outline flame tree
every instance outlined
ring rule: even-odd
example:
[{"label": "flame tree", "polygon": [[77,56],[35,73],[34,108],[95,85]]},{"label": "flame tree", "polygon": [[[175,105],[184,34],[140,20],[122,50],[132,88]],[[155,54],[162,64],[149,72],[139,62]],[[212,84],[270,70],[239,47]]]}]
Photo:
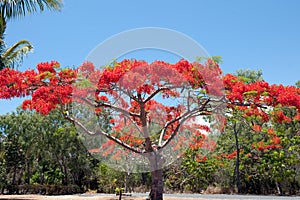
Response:
[{"label": "flame tree", "polygon": [[[100,136],[108,140],[101,139],[102,143],[92,147],[92,151],[104,155],[118,167],[124,164],[139,166],[141,165],[151,171],[152,182],[151,186],[150,199],[163,199],[163,185],[162,168],[177,159],[186,147],[211,149],[215,144],[205,133],[214,128],[223,129],[222,111],[224,107],[242,109],[262,117],[266,116],[264,111],[267,107],[286,106],[294,106],[299,113],[300,105],[300,91],[295,87],[288,87],[273,85],[260,81],[250,84],[246,84],[233,75],[227,75],[223,76],[217,63],[209,58],[204,64],[197,62],[191,63],[185,60],[181,60],[174,64],[158,61],[151,63],[134,60],[124,60],[120,62],[116,62],[102,69],[95,68],[92,63],[86,62],[77,69],[60,68],[59,62],[41,63],[37,65],[37,71],[29,70],[22,72],[11,69],[3,69],[0,73],[0,98],[9,99],[15,97],[31,96],[30,100],[25,100],[22,105],[23,109],[32,109],[46,115],[52,110],[58,108],[65,116],[77,126],[79,131],[91,136]],[[201,116],[214,115],[214,123],[209,126],[201,124],[202,120]],[[109,120],[109,126],[105,126],[102,121]]]}]

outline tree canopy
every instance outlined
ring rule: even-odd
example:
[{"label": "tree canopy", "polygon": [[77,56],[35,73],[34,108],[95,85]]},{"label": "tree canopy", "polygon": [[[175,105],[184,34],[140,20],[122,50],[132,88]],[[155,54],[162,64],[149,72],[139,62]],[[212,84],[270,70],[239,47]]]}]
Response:
[{"label": "tree canopy", "polygon": [[[31,96],[31,99],[23,101],[22,109],[33,109],[45,115],[54,109],[60,109],[64,115],[85,133],[91,135],[100,135],[109,140],[101,146],[97,147],[101,153],[107,156],[112,155],[115,160],[122,158],[130,152],[147,162],[152,175],[152,191],[150,195],[152,199],[162,199],[162,169],[168,158],[164,155],[163,150],[169,148],[168,152],[175,151],[186,144],[193,147],[209,148],[215,145],[207,139],[203,131],[209,131],[209,127],[199,124],[197,117],[215,114],[218,118],[222,112],[223,105],[230,110],[241,110],[244,117],[255,117],[262,123],[267,123],[271,118],[272,114],[277,121],[288,120],[288,116],[281,112],[268,113],[268,109],[273,108],[293,107],[299,114],[300,104],[300,90],[294,86],[271,85],[262,80],[252,81],[245,81],[243,77],[235,76],[230,74],[222,75],[218,63],[209,59],[203,64],[198,62],[190,63],[183,59],[173,65],[162,61],[156,61],[150,64],[144,61],[128,60],[117,62],[100,70],[91,63],[85,63],[77,69],[61,68],[59,63],[55,61],[37,64],[37,71],[29,70],[22,72],[6,68],[0,72],[0,98],[8,98]],[[87,124],[87,120],[96,122],[104,115],[110,115],[110,128],[104,130],[97,122],[93,125]],[[256,131],[260,128],[259,122],[251,125]],[[271,148],[271,146],[263,146],[263,148]],[[123,148],[114,147],[117,144]],[[85,113],[81,111],[83,105]]]}]

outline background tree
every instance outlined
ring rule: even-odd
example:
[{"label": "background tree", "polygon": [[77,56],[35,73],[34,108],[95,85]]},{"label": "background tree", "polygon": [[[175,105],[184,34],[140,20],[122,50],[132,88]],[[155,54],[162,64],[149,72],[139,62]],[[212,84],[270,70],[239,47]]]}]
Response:
[{"label": "background tree", "polygon": [[[228,117],[227,118],[227,128],[231,127],[230,128],[230,130],[232,130],[234,137],[236,153],[235,173],[236,179],[236,185],[238,190],[238,194],[242,192],[242,190],[240,175],[240,151],[241,151],[239,139],[239,134],[241,133],[242,129],[248,128],[244,126],[243,125],[243,121],[239,109],[235,109],[234,107],[231,107],[229,112],[230,113]],[[236,70],[235,75],[238,77],[246,84],[253,83],[260,81],[264,80],[263,79],[262,71],[261,70],[257,71],[246,69]]]},{"label": "background tree", "polygon": [[233,74],[239,77],[244,81],[242,82],[249,83],[253,83],[258,81],[262,81],[263,79],[263,75],[262,70],[255,70],[245,69],[242,69],[238,70]]},{"label": "background tree", "polygon": [[18,109],[16,112],[0,116],[0,121],[1,139],[0,144],[3,154],[1,154],[1,166],[4,179],[1,186],[2,191],[7,188],[11,194],[17,191],[17,186],[25,184],[30,188],[30,184],[51,185],[76,185],[82,189],[88,186],[90,177],[92,176],[93,159],[81,143],[77,135],[75,127],[68,121],[64,119],[59,111],[54,110],[47,116],[42,116],[35,112]]},{"label": "background tree", "polygon": [[[274,155],[284,148],[281,143],[281,139],[276,132],[272,133],[273,127],[271,124],[273,120],[280,119],[277,123],[281,121],[289,120],[289,118],[282,113],[274,112],[276,110],[280,110],[284,107],[296,109],[295,113],[299,113],[299,91],[296,87],[269,85],[263,81],[258,81],[245,84],[244,79],[239,79],[239,76],[227,84],[234,84],[234,90],[232,87],[232,93],[226,96],[230,99],[232,95],[237,100],[231,104],[231,110],[233,108],[241,113],[240,115],[233,114],[232,117],[242,116],[238,121],[242,121],[247,128],[242,130],[247,132],[247,135],[252,135],[251,137],[243,136],[245,142],[246,142],[242,150],[243,158],[241,169],[242,171],[243,181],[246,185],[242,187],[248,190],[252,190],[251,193],[268,193],[264,189],[268,190],[270,187],[270,179],[274,180],[274,185],[279,185],[274,178],[274,171],[270,170],[270,166],[275,165],[275,160],[271,161],[271,157],[266,153],[263,152],[273,152]],[[237,157],[237,151],[228,155]],[[257,177],[258,181],[253,184],[248,182],[254,181]],[[282,194],[279,188],[277,193]],[[247,169],[254,170],[251,172],[247,171]],[[258,162],[262,165],[257,166]],[[256,108],[252,106],[256,104]],[[288,135],[287,131],[284,135]],[[251,168],[247,168],[250,164]],[[254,161],[253,159],[259,159]],[[263,96],[258,96],[259,94]]]},{"label": "background tree", "polygon": [[300,80],[295,83],[296,87],[300,88]]},{"label": "background tree", "polygon": [[1,16],[0,17],[0,69],[2,69],[6,67],[13,67],[20,63],[22,61],[23,57],[33,50],[33,47],[29,41],[23,40],[20,41],[14,44],[10,47],[6,49],[6,45],[4,41],[4,35],[6,27],[5,17]]}]

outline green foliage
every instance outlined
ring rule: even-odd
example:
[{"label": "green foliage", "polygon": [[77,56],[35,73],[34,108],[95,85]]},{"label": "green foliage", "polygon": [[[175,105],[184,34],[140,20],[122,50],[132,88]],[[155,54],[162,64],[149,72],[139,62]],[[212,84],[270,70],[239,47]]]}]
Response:
[{"label": "green foliage", "polygon": [[95,167],[95,175],[98,181],[98,192],[103,193],[114,193],[116,188],[122,188],[122,187],[124,184],[124,174],[120,172],[110,168],[106,165],[101,163],[99,163],[97,167],[96,169]]},{"label": "green foliage", "polygon": [[[239,123],[243,126],[238,134],[240,153],[240,170],[242,191],[246,193],[259,194],[296,194],[300,190],[299,167],[299,161],[300,151],[299,138],[298,134],[300,129],[300,122],[296,120],[292,120],[287,123],[278,123],[275,119],[271,123],[261,124],[259,119],[254,117],[242,117],[242,113],[234,112],[231,117],[227,117],[227,124],[225,133],[221,135],[218,141],[217,150],[218,154],[223,156],[224,163],[219,169],[218,171],[222,170],[224,175],[224,170],[231,170],[232,173],[224,177],[224,178],[228,180],[228,183],[237,181],[231,177],[234,177],[236,157],[235,156],[231,159],[225,158],[234,151],[234,139],[231,126],[232,123]],[[260,149],[256,148],[261,141],[265,145],[270,144],[273,138],[272,134],[279,138],[281,148]],[[275,108],[283,111],[285,115],[292,119],[297,113],[294,108],[282,108]],[[262,131],[255,131],[250,127],[254,124],[258,124],[262,126]],[[269,130],[274,130],[270,136]]]},{"label": "green foliage", "polygon": [[121,188],[117,187],[116,189],[115,187],[115,193],[118,194],[122,193],[125,189],[126,188]]},{"label": "green foliage", "polygon": [[89,178],[92,174],[92,159],[81,143],[77,136],[75,127],[63,118],[59,111],[55,110],[47,116],[42,116],[36,113],[28,111],[17,110],[17,112],[0,116],[0,127],[1,135],[0,146],[3,152],[1,158],[3,161],[0,166],[2,170],[0,173],[6,174],[4,187],[17,184],[45,184],[56,185],[60,184],[65,185],[75,184],[82,188],[88,183]]},{"label": "green foliage", "polygon": [[219,64],[220,64],[224,61],[222,61],[222,57],[220,56],[213,56],[209,57],[208,58],[206,57],[196,57],[196,61],[199,62],[205,61],[209,59],[211,59],[215,62]]},{"label": "green foliage", "polygon": [[36,184],[32,185],[20,185],[14,188],[18,191],[18,194],[28,194],[28,193],[32,194],[36,194],[55,195],[64,195],[77,193],[81,193],[82,191],[82,189],[76,185],[67,185],[69,186],[61,185],[44,185]]},{"label": "green foliage", "polygon": [[300,80],[298,80],[295,84],[297,88],[300,88]]},{"label": "green foliage", "polygon": [[221,64],[223,63],[222,57],[220,56],[213,56],[210,58],[216,62],[216,63]]},{"label": "green foliage", "polygon": [[242,70],[238,70],[233,74],[239,77],[244,81],[242,82],[248,83],[252,83],[258,81],[262,81],[263,79],[263,75],[262,70],[256,70],[258,71],[254,70],[246,69],[240,69]]},{"label": "green foliage", "polygon": [[2,0],[0,3],[0,7],[1,15],[7,19],[22,17],[26,15],[26,14],[30,14],[35,13],[39,11],[44,11],[45,9],[46,8],[52,10],[60,10],[62,6],[62,1],[60,0],[25,0],[21,1],[17,0]]}]

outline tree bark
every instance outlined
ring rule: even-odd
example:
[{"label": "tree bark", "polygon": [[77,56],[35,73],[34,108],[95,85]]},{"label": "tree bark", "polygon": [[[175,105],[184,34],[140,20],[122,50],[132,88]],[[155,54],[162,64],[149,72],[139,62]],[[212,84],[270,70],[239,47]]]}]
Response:
[{"label": "tree bark", "polygon": [[16,176],[17,170],[17,165],[15,165],[13,169],[13,174],[12,181],[12,185],[16,184],[15,183]]},{"label": "tree bark", "polygon": [[129,181],[130,173],[129,172],[125,172],[125,193],[131,192],[129,188]]},{"label": "tree bark", "polygon": [[275,182],[278,194],[278,195],[282,196],[283,194],[282,189],[280,183],[278,183],[277,179],[276,182]]},{"label": "tree bark", "polygon": [[30,160],[28,159],[26,163],[27,164],[26,167],[27,173],[26,182],[25,180],[26,184],[30,185],[31,172],[30,171]]},{"label": "tree bark", "polygon": [[163,200],[163,178],[162,174],[163,170],[161,169],[157,169],[159,170],[152,171],[151,174],[152,181],[151,184],[151,191],[149,195],[150,199],[151,200]]},{"label": "tree bark", "polygon": [[236,183],[238,191],[238,193],[241,193],[242,191],[241,187],[240,174],[240,150],[239,145],[238,134],[240,131],[240,126],[237,130],[237,125],[238,124],[234,123],[234,130],[235,142],[237,154],[236,155],[236,164],[235,168],[236,178]]},{"label": "tree bark", "polygon": [[64,180],[63,185],[68,185],[69,184],[68,181],[69,183],[68,176],[68,172],[67,167],[65,162],[63,162],[63,169],[64,175],[63,182]]},{"label": "tree bark", "polygon": [[151,190],[149,195],[149,199],[152,200],[163,200],[163,171],[162,166],[163,160],[160,154],[156,154],[153,152],[152,156],[149,158],[151,167]]}]

